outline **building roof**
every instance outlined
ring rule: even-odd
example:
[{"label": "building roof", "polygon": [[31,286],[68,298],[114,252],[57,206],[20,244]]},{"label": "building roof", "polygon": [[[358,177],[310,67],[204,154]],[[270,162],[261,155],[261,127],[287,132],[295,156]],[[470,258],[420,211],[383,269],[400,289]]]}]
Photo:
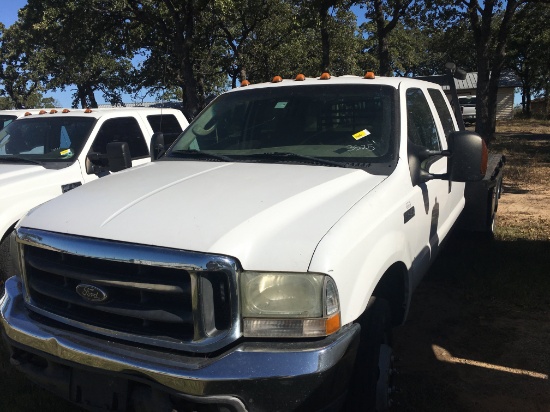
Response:
[{"label": "building roof", "polygon": [[[521,83],[518,77],[512,72],[502,72],[499,81],[499,88],[510,88],[521,87]],[[466,74],[465,80],[459,80],[455,79],[455,83],[457,90],[473,89],[477,89],[477,82],[478,76],[477,72],[472,72]]]}]

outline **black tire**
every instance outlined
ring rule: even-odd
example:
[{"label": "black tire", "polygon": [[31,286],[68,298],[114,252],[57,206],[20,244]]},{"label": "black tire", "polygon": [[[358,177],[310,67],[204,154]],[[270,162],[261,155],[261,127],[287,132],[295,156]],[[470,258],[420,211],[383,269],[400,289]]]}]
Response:
[{"label": "black tire", "polygon": [[375,411],[380,412],[388,410],[390,405],[390,393],[392,389],[393,356],[392,347],[392,332],[390,304],[384,299],[373,297],[369,302],[367,309],[361,320],[361,329],[360,342],[355,362],[353,375],[350,385],[350,391],[346,405],[346,411],[369,412]]},{"label": "black tire", "polygon": [[495,186],[489,190],[487,198],[487,224],[485,230],[486,238],[490,239],[490,240],[494,239],[495,232],[496,218],[496,214],[498,209],[498,205],[501,194],[502,188],[502,180],[498,180]]},{"label": "black tire", "polygon": [[9,277],[13,276],[13,263],[10,257],[9,248],[9,236],[6,236],[0,243],[0,281],[2,285]]}]

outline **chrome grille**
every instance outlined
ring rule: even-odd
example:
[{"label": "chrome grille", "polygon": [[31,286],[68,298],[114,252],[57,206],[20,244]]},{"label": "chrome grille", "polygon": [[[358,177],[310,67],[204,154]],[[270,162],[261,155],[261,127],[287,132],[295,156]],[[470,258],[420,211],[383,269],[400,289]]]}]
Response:
[{"label": "chrome grille", "polygon": [[[18,241],[22,244],[23,273],[28,308],[33,311],[71,326],[125,340],[168,348],[203,353],[216,350],[238,338],[240,331],[236,285],[237,266],[235,261],[228,257],[72,236],[23,228],[17,230]],[[97,301],[76,290],[99,291],[105,301]]]}]

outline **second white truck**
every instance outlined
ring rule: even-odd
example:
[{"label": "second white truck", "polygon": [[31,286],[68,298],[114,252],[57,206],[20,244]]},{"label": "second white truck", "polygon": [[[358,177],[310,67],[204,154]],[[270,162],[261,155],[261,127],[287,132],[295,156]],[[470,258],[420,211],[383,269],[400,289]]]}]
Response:
[{"label": "second white truck", "polygon": [[[150,162],[150,141],[154,132],[163,132],[166,139],[175,139],[188,124],[181,111],[173,109],[141,108],[115,108],[111,109],[88,109],[72,110],[54,109],[1,112],[11,119],[6,127],[0,131],[0,279],[5,279],[11,266],[8,250],[8,237],[16,223],[31,209],[61,194],[115,170]],[[125,148],[129,152],[130,160],[125,162],[120,156],[116,156],[118,150]],[[115,149],[109,158],[108,147]]]}]

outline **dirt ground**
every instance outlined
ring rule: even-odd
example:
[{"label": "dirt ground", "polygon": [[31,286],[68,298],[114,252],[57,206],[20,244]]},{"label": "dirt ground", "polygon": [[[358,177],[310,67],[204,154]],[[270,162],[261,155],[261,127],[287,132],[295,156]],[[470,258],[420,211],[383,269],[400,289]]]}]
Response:
[{"label": "dirt ground", "polygon": [[[511,153],[506,164],[504,186],[498,212],[497,227],[522,227],[527,239],[513,242],[500,239],[498,235],[490,245],[478,243],[470,238],[457,236],[451,240],[415,293],[407,323],[396,330],[394,342],[398,374],[396,378],[398,392],[394,397],[395,402],[392,411],[527,411],[550,411],[550,291],[541,286],[550,284],[518,266],[516,279],[522,287],[509,286],[511,299],[503,299],[501,295],[493,298],[487,285],[498,285],[498,271],[506,269],[498,265],[521,260],[523,255],[534,249],[542,252],[526,260],[537,264],[544,277],[550,277],[550,212],[549,201],[550,163],[540,162],[540,155],[534,166],[527,171],[520,166],[527,159],[515,158]],[[496,261],[480,268],[468,263],[476,273],[460,279],[456,254],[462,253],[465,260],[478,252],[480,247]],[[550,135],[527,135],[536,152],[544,151],[550,154]],[[527,294],[527,305],[520,295],[525,291],[533,292],[540,304],[531,304],[532,296]],[[529,231],[536,232],[533,238],[529,239]],[[508,261],[498,262],[504,256]]]}]

